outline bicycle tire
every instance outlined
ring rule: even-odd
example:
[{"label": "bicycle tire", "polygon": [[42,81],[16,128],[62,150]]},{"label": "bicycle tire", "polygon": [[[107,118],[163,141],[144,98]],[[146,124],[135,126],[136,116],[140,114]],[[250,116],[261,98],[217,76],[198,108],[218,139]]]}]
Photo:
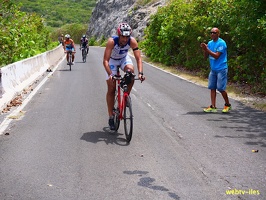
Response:
[{"label": "bicycle tire", "polygon": [[130,143],[131,139],[132,139],[133,127],[133,119],[132,108],[132,104],[130,96],[127,96],[126,100],[125,98],[124,113],[124,129],[127,142]]},{"label": "bicycle tire", "polygon": [[114,117],[115,131],[117,131],[118,130],[120,125],[120,118],[119,120],[120,111],[119,110],[118,99],[116,95],[114,106],[114,111],[113,109],[114,113]]},{"label": "bicycle tire", "polygon": [[68,61],[67,65],[69,65],[70,69],[71,72],[71,67],[72,63],[70,58],[70,61]]},{"label": "bicycle tire", "polygon": [[71,72],[72,59],[72,53],[73,52],[69,53],[69,64],[70,70]]},{"label": "bicycle tire", "polygon": [[86,53],[86,49],[83,49],[82,52],[82,57],[84,64],[86,62],[86,58],[87,54]]}]

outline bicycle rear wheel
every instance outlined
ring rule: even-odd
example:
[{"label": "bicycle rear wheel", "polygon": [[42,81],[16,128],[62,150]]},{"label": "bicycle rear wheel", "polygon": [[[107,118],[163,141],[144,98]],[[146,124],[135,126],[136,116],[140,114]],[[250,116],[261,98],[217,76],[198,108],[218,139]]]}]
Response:
[{"label": "bicycle rear wheel", "polygon": [[129,95],[126,99],[125,103],[124,112],[124,127],[126,139],[128,143],[130,142],[132,138],[133,126],[133,119],[132,108],[132,104],[130,96]]},{"label": "bicycle rear wheel", "polygon": [[115,131],[117,131],[118,130],[120,125],[120,118],[119,120],[120,111],[119,110],[118,99],[116,95],[115,102],[113,111],[114,113],[114,117]]}]

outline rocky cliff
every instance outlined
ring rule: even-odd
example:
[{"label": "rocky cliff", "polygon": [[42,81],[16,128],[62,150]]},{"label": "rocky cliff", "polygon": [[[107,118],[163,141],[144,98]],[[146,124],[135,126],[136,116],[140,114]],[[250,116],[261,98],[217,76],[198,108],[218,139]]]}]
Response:
[{"label": "rocky cliff", "polygon": [[167,0],[162,0],[155,3],[151,3],[144,6],[139,6],[139,0],[99,0],[96,5],[94,9],[90,20],[89,27],[87,33],[89,38],[95,36],[98,40],[102,37],[107,38],[113,35],[116,35],[116,29],[119,23],[123,22],[127,22],[131,26],[133,30],[133,35],[137,40],[141,40],[144,35],[144,30],[148,23],[151,15],[154,14],[159,6],[163,6]]}]

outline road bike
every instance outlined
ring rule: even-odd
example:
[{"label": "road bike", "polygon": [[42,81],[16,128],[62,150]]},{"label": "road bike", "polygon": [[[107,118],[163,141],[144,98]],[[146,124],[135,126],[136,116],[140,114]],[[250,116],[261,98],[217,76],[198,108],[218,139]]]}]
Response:
[{"label": "road bike", "polygon": [[71,51],[73,50],[70,50],[67,52],[68,56],[67,65],[69,65],[70,69],[71,72],[71,66],[73,65],[72,56],[73,53],[75,53]]},{"label": "road bike", "polygon": [[132,138],[133,128],[133,126],[132,102],[128,90],[128,85],[131,81],[136,80],[140,80],[137,78],[135,78],[135,76],[132,72],[128,71],[125,72],[124,76],[121,76],[120,73],[119,66],[117,70],[117,75],[116,75],[112,78],[117,81],[114,109],[113,110],[114,117],[115,131],[119,130],[120,122],[122,119],[124,122],[124,129],[127,143],[131,143],[130,142]]},{"label": "road bike", "polygon": [[82,47],[81,49],[82,53],[82,60],[85,64],[87,55],[87,51],[86,47]]}]

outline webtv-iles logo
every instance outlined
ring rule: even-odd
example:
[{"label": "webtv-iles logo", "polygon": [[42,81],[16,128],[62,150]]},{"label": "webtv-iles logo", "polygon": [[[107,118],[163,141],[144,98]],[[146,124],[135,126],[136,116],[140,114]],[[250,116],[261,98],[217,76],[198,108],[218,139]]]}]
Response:
[{"label": "webtv-iles logo", "polygon": [[229,189],[231,190],[226,190],[226,194],[229,195],[260,195],[260,191],[258,190],[251,189],[245,190],[233,189]]}]

